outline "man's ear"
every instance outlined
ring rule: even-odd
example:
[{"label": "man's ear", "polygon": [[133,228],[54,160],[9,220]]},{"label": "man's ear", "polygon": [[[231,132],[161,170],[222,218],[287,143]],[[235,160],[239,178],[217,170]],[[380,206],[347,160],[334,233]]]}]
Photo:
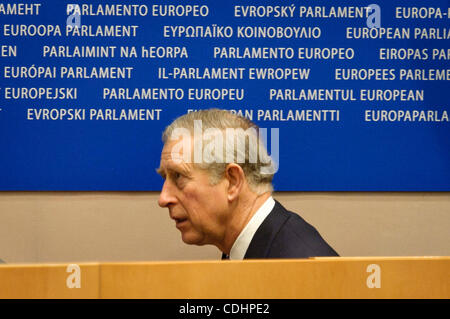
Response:
[{"label": "man's ear", "polygon": [[228,164],[225,170],[225,177],[228,181],[227,197],[229,201],[236,199],[239,195],[244,185],[245,181],[245,175],[242,168],[238,165],[234,163]]}]

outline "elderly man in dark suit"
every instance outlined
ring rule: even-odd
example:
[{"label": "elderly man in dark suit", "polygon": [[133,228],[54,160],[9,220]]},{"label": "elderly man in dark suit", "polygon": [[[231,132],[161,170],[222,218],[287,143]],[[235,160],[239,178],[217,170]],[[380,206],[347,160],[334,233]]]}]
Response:
[{"label": "elderly man in dark suit", "polygon": [[298,215],[288,211],[272,197],[272,180],[276,167],[265,147],[258,127],[248,119],[224,110],[210,109],[186,114],[180,117],[167,127],[163,134],[164,145],[158,172],[165,180],[159,199],[159,205],[168,209],[185,243],[199,245],[212,244],[220,249],[224,258],[234,259],[287,258],[306,258],[316,256],[337,256],[336,252],[329,246],[315,229]]}]

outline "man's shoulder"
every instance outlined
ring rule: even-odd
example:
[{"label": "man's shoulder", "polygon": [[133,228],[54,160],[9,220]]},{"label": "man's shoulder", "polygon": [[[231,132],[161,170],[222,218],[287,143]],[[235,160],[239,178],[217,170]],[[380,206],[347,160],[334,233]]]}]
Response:
[{"label": "man's shoulder", "polygon": [[310,224],[298,214],[286,209],[277,201],[273,210],[269,216],[272,217],[272,220],[277,220],[282,223],[278,225],[279,227],[276,232],[271,243],[270,249],[268,251],[268,258],[304,258],[316,256],[336,256],[337,254],[325,241],[315,227]]}]

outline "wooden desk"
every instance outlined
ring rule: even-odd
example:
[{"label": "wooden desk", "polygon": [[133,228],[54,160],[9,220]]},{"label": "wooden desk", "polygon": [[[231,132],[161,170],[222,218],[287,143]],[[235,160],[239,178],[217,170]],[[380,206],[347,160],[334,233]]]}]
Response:
[{"label": "wooden desk", "polygon": [[68,277],[73,272],[67,272],[68,264],[44,264],[0,265],[0,298],[7,299],[32,299],[36,298],[43,299],[49,298],[54,299],[59,298],[63,299],[76,298],[84,299],[99,298],[100,279],[99,272],[100,268],[98,263],[90,263],[86,264],[79,264],[81,272],[81,288],[68,288],[66,283]]},{"label": "wooden desk", "polygon": [[80,263],[81,288],[67,288],[67,277],[72,273],[66,271],[68,264],[50,265],[0,265],[0,298],[107,298],[204,299],[215,298],[223,299],[238,298],[258,299],[339,298],[450,298],[450,257],[412,257],[348,258],[338,257],[336,258],[322,258],[287,260],[206,261],[178,262],[93,263],[89,264]]}]

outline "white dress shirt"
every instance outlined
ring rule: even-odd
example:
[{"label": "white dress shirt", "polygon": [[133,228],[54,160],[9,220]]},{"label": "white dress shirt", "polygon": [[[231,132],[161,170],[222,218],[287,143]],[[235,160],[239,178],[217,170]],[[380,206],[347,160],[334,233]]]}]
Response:
[{"label": "white dress shirt", "polygon": [[275,205],[274,200],[271,195],[264,203],[256,212],[241,232],[235,241],[230,251],[229,260],[241,260],[243,259],[253,237],[259,227],[268,215],[272,210]]}]

